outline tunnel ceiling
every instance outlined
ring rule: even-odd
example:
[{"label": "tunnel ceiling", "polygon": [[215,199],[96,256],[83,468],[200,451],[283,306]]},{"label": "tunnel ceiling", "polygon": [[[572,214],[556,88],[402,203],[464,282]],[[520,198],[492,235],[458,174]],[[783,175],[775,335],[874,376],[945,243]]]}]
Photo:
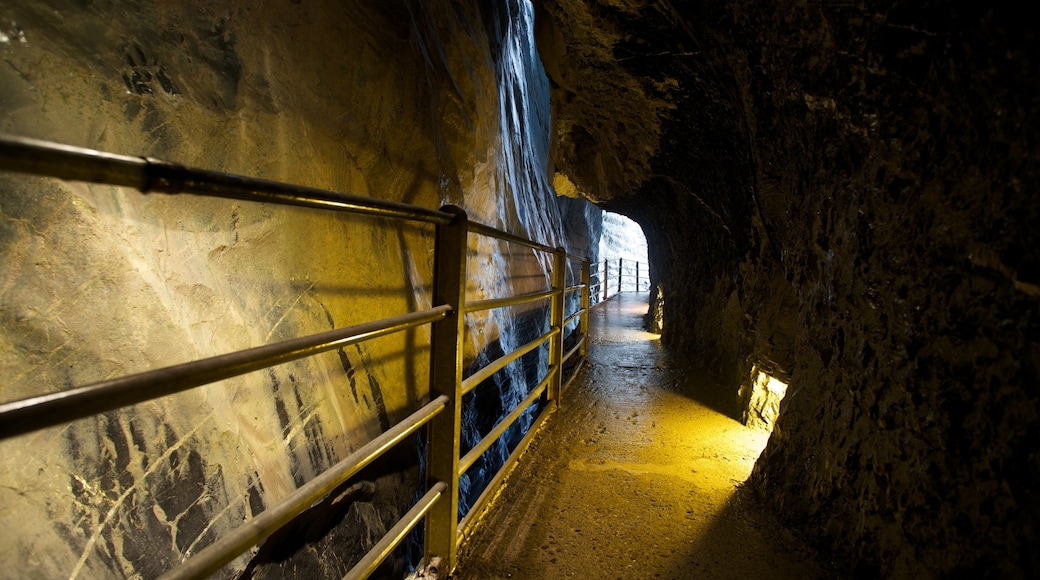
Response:
[{"label": "tunnel ceiling", "polygon": [[[746,253],[753,215],[762,221],[760,234],[767,236],[786,215],[779,194],[804,193],[810,184],[784,181],[818,171],[822,160],[832,165],[825,169],[848,176],[862,170],[873,141],[899,139],[903,150],[928,143],[926,153],[936,158],[944,134],[964,130],[963,148],[995,136],[966,127],[985,124],[987,115],[1005,116],[1004,128],[1017,129],[1004,112],[1016,111],[1029,115],[1031,90],[1035,88],[1024,49],[1034,38],[1011,14],[982,7],[951,6],[949,2],[806,2],[782,0],[766,3],[635,0],[551,0],[536,2],[538,47],[553,88],[555,135],[553,169],[573,182],[581,196],[637,218],[659,207],[674,209],[674,196],[689,198],[731,235],[739,255]],[[1038,277],[1037,263],[1029,261],[1027,278]],[[941,114],[960,120],[942,125]],[[930,119],[919,119],[935,104]]]},{"label": "tunnel ceiling", "polygon": [[537,35],[540,51],[553,86],[558,140],[555,159],[557,171],[566,174],[588,198],[600,202],[618,201],[647,189],[648,184],[700,194],[710,182],[748,182],[750,169],[748,145],[749,129],[746,124],[740,74],[747,66],[719,30],[711,29],[734,16],[722,5],[714,14],[693,3],[645,2],[589,2],[582,0],[561,0],[540,4]]}]

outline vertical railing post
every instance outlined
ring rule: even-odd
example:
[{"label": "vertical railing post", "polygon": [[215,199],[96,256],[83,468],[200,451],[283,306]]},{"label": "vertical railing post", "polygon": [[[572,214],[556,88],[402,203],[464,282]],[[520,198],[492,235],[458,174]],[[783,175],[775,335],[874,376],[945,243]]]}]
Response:
[{"label": "vertical railing post", "polygon": [[619,258],[618,287],[618,293],[622,292],[623,268],[623,258]]},{"label": "vertical railing post", "polygon": [[609,261],[604,260],[604,264],[601,284],[603,293],[603,297],[602,301],[606,301],[608,297]]},{"label": "vertical railing post", "polygon": [[591,305],[590,296],[591,289],[590,284],[591,279],[590,262],[588,259],[583,259],[581,269],[581,283],[584,287],[580,292],[580,308],[585,312],[579,317],[580,323],[579,331],[583,342],[580,350],[580,354],[583,359],[587,359],[589,342],[588,332],[589,326],[589,309]]},{"label": "vertical railing post", "polygon": [[[600,280],[602,280],[602,276],[599,272],[599,262],[596,262],[596,285],[600,284]],[[589,292],[592,293],[592,268],[590,265],[589,270]],[[599,301],[599,286],[596,286],[596,300]],[[591,305],[591,299],[590,302]]]},{"label": "vertical railing post", "polygon": [[550,381],[548,397],[559,408],[563,374],[562,364],[563,352],[563,323],[565,310],[566,268],[566,251],[559,246],[554,253],[552,280],[552,293],[550,316],[550,325],[560,330],[550,341],[549,361],[550,369],[555,369],[555,377]]},{"label": "vertical railing post", "polygon": [[635,264],[635,291],[640,291],[640,262],[637,261]]},{"label": "vertical railing post", "polygon": [[444,206],[442,211],[454,214],[455,218],[450,224],[437,226],[435,246],[433,300],[433,305],[450,304],[453,310],[447,317],[433,324],[430,359],[430,398],[447,395],[451,401],[448,407],[430,421],[428,433],[427,488],[438,482],[446,483],[447,489],[426,516],[425,539],[425,566],[434,576],[443,578],[453,572],[457,563],[458,491],[458,477],[461,429],[461,393],[465,292],[468,219],[464,210],[454,206]]}]

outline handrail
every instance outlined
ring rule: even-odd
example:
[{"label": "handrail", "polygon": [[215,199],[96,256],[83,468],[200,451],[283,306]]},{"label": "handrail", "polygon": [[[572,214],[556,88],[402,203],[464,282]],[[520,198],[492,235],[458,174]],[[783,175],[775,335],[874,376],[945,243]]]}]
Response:
[{"label": "handrail", "polygon": [[580,373],[581,367],[576,367],[572,373],[564,382],[562,386],[562,390],[568,390],[570,386],[578,377]]},{"label": "handrail", "polygon": [[578,310],[569,316],[564,320],[564,328],[576,319],[586,314],[588,312],[583,308]]},{"label": "handrail", "polygon": [[590,295],[598,302],[604,302],[610,297],[620,292],[629,291],[643,292],[649,290],[650,282],[648,265],[642,262],[629,259],[619,258],[613,261],[607,260],[593,264],[595,271],[591,273],[595,280],[590,285]]},{"label": "handrail", "polygon": [[554,376],[560,370],[553,366],[542,380],[516,408],[503,418],[499,422],[484,438],[460,459],[459,468],[460,473],[466,472],[479,458],[527,409],[543,393]]},{"label": "handrail", "polygon": [[257,515],[184,562],[178,567],[161,576],[159,580],[174,580],[206,577],[215,572],[240,554],[276,531],[309,506],[326,495],[405,438],[415,432],[450,405],[448,397],[440,396],[424,406],[399,423],[371,441],[343,460],[294,491],[283,501]]},{"label": "handrail", "polygon": [[550,331],[507,354],[500,357],[477,372],[462,380],[462,395],[467,394],[485,380],[489,378],[497,372],[516,360],[540,346],[550,339],[557,336],[560,332],[559,327],[553,327]]},{"label": "handrail", "polygon": [[437,482],[387,533],[342,579],[345,580],[364,579],[374,572],[382,562],[393,550],[420,522],[437,501],[441,499],[448,486],[442,482]]},{"label": "handrail", "polygon": [[446,304],[432,309],[384,319],[182,364],[140,373],[76,388],[0,404],[0,439],[8,438],[168,395],[239,375],[299,359],[443,319],[451,309]]},{"label": "handrail", "polygon": [[505,231],[485,225],[471,222],[469,229],[470,232],[495,238],[505,241],[520,244],[540,251],[549,252],[555,252],[557,249],[527,239]]},{"label": "handrail", "polygon": [[554,295],[555,291],[550,289],[545,291],[535,292],[510,297],[487,299],[472,302],[468,302],[463,311],[467,313],[503,307],[519,305],[545,299],[550,298]]},{"label": "handrail", "polygon": [[576,353],[580,351],[582,345],[579,341],[579,343],[574,345],[562,358],[563,363],[565,363]]},{"label": "handrail", "polygon": [[502,481],[509,475],[511,469],[517,462],[519,458],[530,444],[541,426],[555,409],[551,406],[545,408],[534,421],[526,434],[507,459],[503,466],[490,481],[484,491],[474,503],[472,508],[459,523],[457,536],[453,539],[456,545],[460,544],[466,535],[472,532],[474,528],[473,524],[479,515],[481,510],[487,503],[497,490]]},{"label": "handrail", "polygon": [[389,201],[219,172],[188,167],[156,159],[121,155],[20,137],[0,135],[0,169],[66,179],[132,187],[144,193],[185,193],[241,200],[274,203],[343,211],[360,214],[441,224],[448,223],[453,217],[441,211]]},{"label": "handrail", "polygon": [[[19,137],[0,135],[0,170],[137,188],[141,193],[185,193],[240,200],[284,204],[435,224],[436,241],[432,308],[30,398],[0,404],[0,440],[130,405],[426,324],[433,324],[430,351],[430,402],[290,494],[166,573],[162,578],[198,578],[214,572],[286,524],[374,460],[424,426],[428,429],[427,492],[349,572],[347,578],[365,578],[421,520],[426,522],[425,561],[443,561],[443,573],[455,570],[459,542],[497,486],[503,481],[550,412],[560,404],[560,393],[577,375],[580,363],[564,383],[563,364],[578,353],[587,358],[590,267],[588,260],[502,230],[469,221],[463,210],[449,206],[438,210],[307,187],[194,168],[149,158],[127,156]],[[488,236],[553,254],[552,282],[549,290],[467,303],[465,294],[467,234]],[[510,411],[461,459],[459,454],[462,397],[501,369],[549,341],[548,372],[521,404]],[[549,332],[501,357],[463,381],[461,365],[465,313],[551,299]],[[544,394],[549,402],[461,522],[458,513],[458,478]],[[579,341],[563,354],[564,327],[579,319]],[[567,260],[581,260],[581,280],[573,286],[565,284]],[[580,290],[580,305],[568,316],[566,297]]]}]

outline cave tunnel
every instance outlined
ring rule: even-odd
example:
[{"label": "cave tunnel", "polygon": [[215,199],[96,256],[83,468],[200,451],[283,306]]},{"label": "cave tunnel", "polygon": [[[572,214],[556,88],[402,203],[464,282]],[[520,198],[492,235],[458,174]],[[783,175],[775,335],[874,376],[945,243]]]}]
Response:
[{"label": "cave tunnel", "polygon": [[[21,0],[0,5],[0,133],[426,207],[461,206],[471,219],[598,262],[604,211],[638,222],[646,237],[651,291],[607,301],[593,312],[639,307],[639,346],[685,362],[730,428],[774,419],[771,436],[734,496],[804,549],[823,578],[1034,577],[1040,574],[1040,199],[1038,195],[1040,51],[1024,7],[935,1],[444,0],[137,3]],[[142,195],[128,188],[1,172],[0,177],[0,404],[425,307],[431,303],[434,228],[297,208],[190,196]],[[382,433],[428,398],[429,331],[412,331],[0,442],[0,577],[157,577]],[[401,445],[280,535],[219,571],[219,577],[341,577],[363,545],[409,507],[421,470],[422,437]],[[544,256],[484,241],[468,246],[466,292],[477,300],[542,289],[549,274]],[[465,316],[464,362],[473,365],[545,331],[529,310]],[[492,387],[496,396],[466,403],[474,423],[546,362],[533,355]],[[416,566],[416,548],[406,543],[380,573],[399,578]],[[788,387],[783,401],[753,402],[782,383]],[[690,565],[673,577],[724,577]],[[644,410],[635,401],[621,419],[635,425]]]}]

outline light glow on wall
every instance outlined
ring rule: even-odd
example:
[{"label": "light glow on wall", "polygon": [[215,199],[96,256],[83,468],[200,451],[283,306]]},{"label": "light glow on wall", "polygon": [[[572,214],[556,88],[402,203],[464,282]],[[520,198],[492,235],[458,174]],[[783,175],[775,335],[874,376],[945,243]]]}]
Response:
[{"label": "light glow on wall", "polygon": [[788,383],[781,381],[756,365],[751,368],[750,381],[740,388],[740,397],[743,409],[743,421],[745,425],[771,431],[780,412],[780,404],[786,394],[788,387]]}]

